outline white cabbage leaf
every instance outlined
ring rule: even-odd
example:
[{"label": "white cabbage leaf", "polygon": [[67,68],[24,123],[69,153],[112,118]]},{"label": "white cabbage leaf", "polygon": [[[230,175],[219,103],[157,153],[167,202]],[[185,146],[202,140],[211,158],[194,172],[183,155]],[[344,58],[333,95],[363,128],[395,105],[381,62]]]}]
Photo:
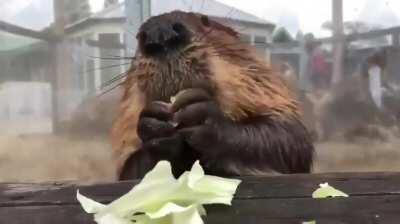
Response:
[{"label": "white cabbage leaf", "polygon": [[77,192],[77,198],[85,212],[93,214],[95,221],[99,224],[203,224],[201,216],[207,215],[203,205],[210,204],[221,204],[230,205],[237,188],[241,181],[236,179],[230,179],[207,175],[206,176],[198,160],[193,166],[191,170],[184,173],[176,180],[172,174],[170,162],[165,161],[160,161],[151,171],[147,173],[140,183],[134,187],[127,193],[109,204],[105,205],[88,198],[80,194],[79,189]]},{"label": "white cabbage leaf", "polygon": [[319,198],[336,197],[347,197],[349,196],[345,193],[339,190],[338,190],[331,186],[327,183],[320,184],[320,187],[316,190],[313,192],[312,197],[315,198]]}]

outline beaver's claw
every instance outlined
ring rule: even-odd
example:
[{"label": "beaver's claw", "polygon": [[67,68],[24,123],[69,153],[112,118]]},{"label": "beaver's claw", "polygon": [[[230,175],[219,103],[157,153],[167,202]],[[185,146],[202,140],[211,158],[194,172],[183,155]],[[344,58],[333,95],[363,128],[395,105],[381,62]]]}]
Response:
[{"label": "beaver's claw", "polygon": [[180,153],[182,141],[181,137],[177,134],[176,130],[171,122],[172,116],[170,105],[165,103],[156,101],[151,103],[150,105],[143,109],[139,117],[139,120],[137,130],[138,135],[142,141],[142,150],[145,150],[152,154],[156,157],[160,159],[170,159],[170,157],[173,157]]},{"label": "beaver's claw", "polygon": [[222,135],[225,135],[225,128],[230,125],[230,121],[225,118],[217,103],[208,92],[202,89],[187,89],[178,94],[172,106],[172,112],[174,113],[173,120],[179,124],[177,128],[179,133],[184,137],[186,143],[193,149],[201,154],[205,157],[211,156],[215,156],[224,150],[218,149],[218,145],[223,144],[225,140]]}]

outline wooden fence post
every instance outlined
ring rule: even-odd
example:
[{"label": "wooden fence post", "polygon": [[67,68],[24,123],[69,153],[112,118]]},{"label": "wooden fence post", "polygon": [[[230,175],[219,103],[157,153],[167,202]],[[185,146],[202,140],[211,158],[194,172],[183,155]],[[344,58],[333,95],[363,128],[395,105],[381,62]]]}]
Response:
[{"label": "wooden fence post", "polygon": [[343,0],[332,0],[332,8],[333,36],[333,72],[332,81],[333,87],[341,81],[343,76],[343,62],[344,46],[343,23]]}]

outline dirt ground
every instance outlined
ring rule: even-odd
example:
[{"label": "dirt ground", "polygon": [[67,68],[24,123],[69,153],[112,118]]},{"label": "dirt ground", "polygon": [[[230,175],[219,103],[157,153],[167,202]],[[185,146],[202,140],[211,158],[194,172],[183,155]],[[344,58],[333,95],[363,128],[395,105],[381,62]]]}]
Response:
[{"label": "dirt ground", "polygon": [[363,172],[396,171],[400,171],[400,140],[392,140],[389,142],[374,142],[366,140],[363,142],[361,141],[356,143],[336,142],[331,142],[317,143],[316,145],[317,153],[314,172]]},{"label": "dirt ground", "polygon": [[[65,137],[45,136],[32,136],[30,137],[0,137],[0,182],[36,182],[59,181],[111,181],[114,177],[114,169],[110,162],[110,155],[109,146],[106,139],[96,139],[84,140],[70,139]],[[368,141],[355,143],[333,142],[316,143],[317,155],[314,170],[314,172],[388,171],[400,171],[400,140],[392,140],[391,142],[381,143]]]},{"label": "dirt ground", "polygon": [[0,137],[0,182],[36,182],[59,181],[107,181],[112,180],[114,173],[113,166],[109,164],[111,156],[108,144],[106,140],[98,139],[83,140],[71,139],[65,137],[45,136],[33,136],[29,137]]}]

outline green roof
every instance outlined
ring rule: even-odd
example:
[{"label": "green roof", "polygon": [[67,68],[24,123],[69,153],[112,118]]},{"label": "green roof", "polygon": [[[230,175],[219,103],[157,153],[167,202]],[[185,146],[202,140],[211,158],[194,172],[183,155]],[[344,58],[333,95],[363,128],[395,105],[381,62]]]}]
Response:
[{"label": "green roof", "polygon": [[33,44],[41,42],[41,40],[33,38],[17,35],[2,31],[0,31],[0,51],[6,51],[15,50],[30,46]]}]

